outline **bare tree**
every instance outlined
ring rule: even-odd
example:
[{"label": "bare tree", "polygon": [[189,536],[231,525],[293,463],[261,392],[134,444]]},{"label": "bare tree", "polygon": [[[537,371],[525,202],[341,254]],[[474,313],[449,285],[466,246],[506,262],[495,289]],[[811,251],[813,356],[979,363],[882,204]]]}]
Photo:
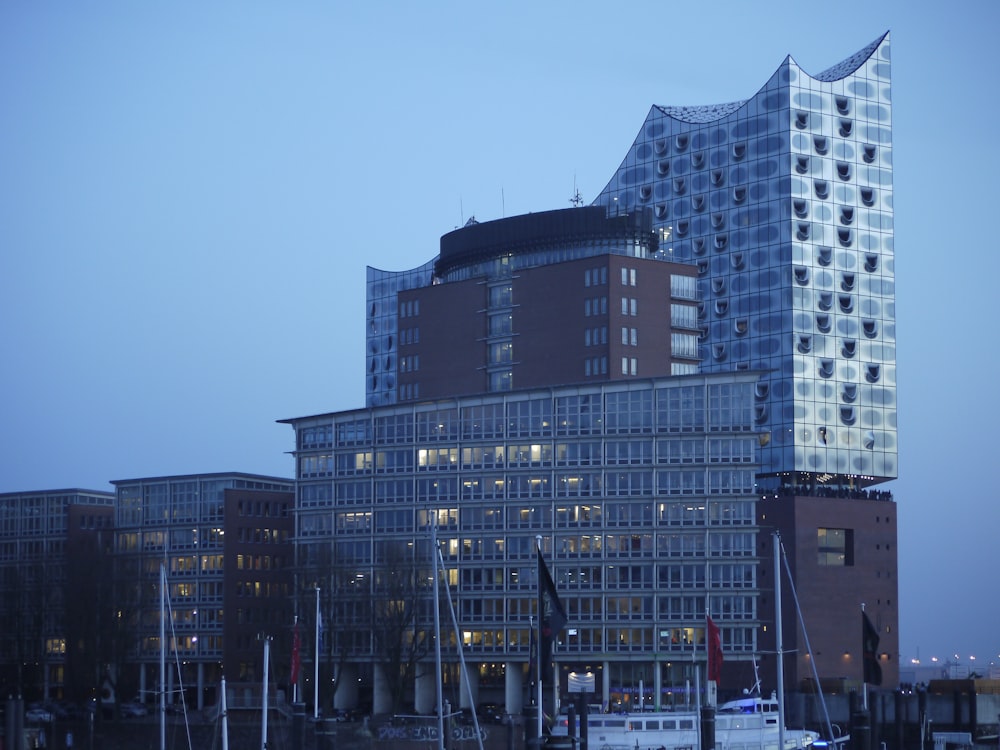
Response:
[{"label": "bare tree", "polygon": [[381,668],[389,686],[394,712],[399,710],[406,691],[420,674],[420,667],[430,653],[434,642],[432,607],[428,606],[432,596],[430,555],[426,565],[418,565],[413,552],[419,546],[400,541],[385,541],[377,544],[376,564],[372,584],[371,617],[374,657],[377,666]]}]

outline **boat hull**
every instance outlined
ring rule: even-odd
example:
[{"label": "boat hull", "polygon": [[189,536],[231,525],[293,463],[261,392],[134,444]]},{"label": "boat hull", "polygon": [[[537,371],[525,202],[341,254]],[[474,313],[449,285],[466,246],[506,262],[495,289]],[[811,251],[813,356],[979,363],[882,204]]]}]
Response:
[{"label": "boat hull", "polygon": [[[700,741],[698,717],[695,712],[645,712],[633,714],[601,714],[588,716],[588,746],[600,750],[700,750]],[[715,716],[715,750],[779,750],[778,716],[770,713],[720,713]],[[784,750],[807,750],[818,738],[818,734],[805,730],[785,729]],[[567,736],[567,718],[562,715],[551,733],[556,736]]]}]

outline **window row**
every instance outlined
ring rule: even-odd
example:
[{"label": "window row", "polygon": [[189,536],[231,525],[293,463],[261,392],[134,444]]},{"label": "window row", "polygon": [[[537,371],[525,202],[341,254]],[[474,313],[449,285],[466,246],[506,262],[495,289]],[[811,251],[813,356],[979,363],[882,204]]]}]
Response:
[{"label": "window row", "polygon": [[[560,654],[583,654],[591,652],[647,654],[654,651],[661,653],[674,653],[679,657],[691,653],[693,648],[704,648],[704,628],[668,628],[654,625],[640,628],[608,627],[579,627],[563,635],[559,643]],[[525,652],[529,647],[529,628],[470,629],[462,632],[463,649],[469,652],[498,655]],[[756,638],[756,626],[723,628],[723,648],[728,653],[756,653],[758,649]],[[337,634],[337,652],[356,657],[372,654],[373,646],[370,633],[361,630]],[[693,729],[693,720],[682,718],[661,721],[665,729]],[[445,635],[443,645],[453,650],[457,645],[453,635]],[[660,724],[659,720],[647,720],[647,724]]]},{"label": "window row", "polygon": [[[702,430],[707,425],[712,430],[749,429],[752,424],[752,382],[700,385],[673,385],[665,388],[636,390],[523,399],[455,408],[441,408],[407,414],[378,415],[373,419],[363,418],[337,423],[335,429],[337,447],[371,443],[386,444],[408,442],[475,440],[487,438],[538,437],[625,432],[668,432]],[[728,389],[736,394],[730,401],[746,405],[723,412],[706,411],[706,396],[720,389]],[[697,335],[676,334],[671,337],[674,355],[697,356]],[[311,425],[301,439],[300,446],[305,448],[305,434],[325,440],[326,434],[320,436]],[[326,442],[313,442],[312,446],[319,448]],[[629,327],[628,336],[632,342],[632,331]],[[593,343],[595,329],[590,328]],[[601,341],[607,335],[601,330]]]},{"label": "window row", "polygon": [[602,266],[598,268],[585,269],[584,274],[584,283],[585,287],[607,285],[608,281],[608,270],[606,266]]},{"label": "window row", "polygon": [[506,474],[493,477],[487,476],[458,477],[451,474],[438,474],[432,478],[420,477],[400,496],[383,499],[397,502],[447,499],[452,500],[474,500],[488,498],[598,497],[624,495],[694,495],[715,494],[751,494],[754,487],[752,469],[700,469],[689,469],[618,471],[598,471],[545,472],[530,474]]},{"label": "window row", "polygon": [[[454,446],[410,449],[406,448],[338,454],[335,462],[338,475],[362,473],[410,473],[416,470],[497,469],[560,466],[636,465],[698,463],[752,463],[755,459],[756,438],[749,437],[645,439],[491,445],[459,448]],[[300,457],[300,474],[329,474],[334,464],[333,457],[326,455]],[[301,489],[302,504],[308,506],[321,499],[329,500],[332,494],[328,491],[321,493],[319,485],[309,485]],[[733,408],[742,409],[742,405],[732,403],[720,394],[719,401],[712,407],[720,411]],[[282,505],[280,516],[287,517],[287,507]]]},{"label": "window row", "polygon": [[[654,618],[673,621],[687,621],[703,619],[706,611],[705,595],[674,595],[660,596],[647,594],[638,596],[568,596],[560,598],[570,620],[575,623],[591,621],[626,620],[650,620]],[[491,622],[504,623],[519,620],[522,613],[519,600],[496,599],[476,597],[461,599],[458,603],[461,622]],[[736,595],[711,595],[711,610],[717,617],[732,620],[756,619],[756,598],[748,594]]]},{"label": "window row", "polygon": [[606,345],[608,342],[608,326],[599,326],[585,329],[584,336],[584,345],[588,347],[593,346]]},{"label": "window row", "polygon": [[589,298],[584,300],[584,313],[586,317],[602,315],[607,315],[608,309],[608,299],[605,295],[600,297]]},{"label": "window row", "polygon": [[[690,502],[614,502],[509,507],[504,504],[471,507],[434,509],[392,508],[303,515],[300,520],[300,535],[314,536],[311,531],[319,527],[330,531],[329,519],[334,518],[337,532],[411,533],[434,525],[448,531],[487,531],[501,532],[505,529],[560,529],[581,528],[606,529],[640,527],[685,527],[702,530],[693,532],[701,535],[709,527],[715,534],[718,527],[751,526],[755,524],[755,502],[751,500],[721,501],[708,502],[702,500]],[[526,555],[534,554],[529,543],[534,537],[509,537],[505,543]],[[664,539],[678,534],[659,532]],[[572,544],[579,545],[582,538],[574,536]]]}]

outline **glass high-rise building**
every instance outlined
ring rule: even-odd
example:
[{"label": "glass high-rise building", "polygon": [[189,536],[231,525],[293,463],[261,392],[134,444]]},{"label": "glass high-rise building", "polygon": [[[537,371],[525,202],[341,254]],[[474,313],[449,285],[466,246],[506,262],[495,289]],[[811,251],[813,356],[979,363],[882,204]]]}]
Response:
[{"label": "glass high-rise building", "polygon": [[[169,704],[185,702],[188,707],[200,709],[217,703],[219,682],[224,674],[231,685],[263,681],[261,634],[274,640],[277,663],[285,669],[291,653],[293,613],[290,597],[292,584],[293,482],[284,478],[232,472],[152,477],[115,480],[114,554],[115,558],[114,594],[119,618],[114,664],[118,689],[154,703],[163,689]],[[167,671],[161,676],[158,664],[166,657]],[[165,643],[160,640],[160,628],[165,624]],[[260,706],[259,689],[252,699]]]},{"label": "glass high-rise building", "polygon": [[[592,205],[469,224],[442,237],[438,256],[400,273],[368,268],[366,311],[366,409],[286,420],[296,429],[298,562],[307,591],[321,587],[330,623],[338,623],[336,669],[349,678],[336,701],[348,706],[362,683],[382,708],[399,664],[387,674],[373,602],[392,600],[393,571],[429,568],[428,529],[437,527],[462,635],[476,665],[476,689],[519,707],[527,666],[524,620],[532,614],[531,542],[541,535],[557,589],[566,592],[572,629],[557,646],[563,667],[598,672],[601,698],[626,707],[648,688],[650,701],[663,705],[692,676],[687,659],[703,642],[706,611],[721,626],[729,687],[751,687],[755,657],[773,686],[774,623],[770,531],[780,529],[791,554],[820,675],[859,679],[861,659],[855,604],[864,602],[883,639],[879,658],[889,682],[897,675],[896,525],[891,493],[871,488],[896,476],[895,326],[889,38],[887,34],[840,64],[813,77],[787,58],[761,90],[747,100],[710,107],[653,106],[619,169]],[[785,648],[799,653],[786,676],[791,688],[813,677],[796,622],[787,616]],[[414,700],[428,709],[429,686],[417,685]]]},{"label": "glass high-rise building", "polygon": [[823,483],[862,486],[897,477],[893,199],[889,34],[884,35],[851,57],[816,75],[807,74],[789,56],[753,98],[726,104],[694,107],[653,106],[615,175],[594,202],[614,213],[651,207],[656,228],[670,235],[666,256],[696,265],[699,277],[702,372],[759,369],[767,372],[757,387],[755,422],[771,436],[762,453],[762,471],[789,485]]}]

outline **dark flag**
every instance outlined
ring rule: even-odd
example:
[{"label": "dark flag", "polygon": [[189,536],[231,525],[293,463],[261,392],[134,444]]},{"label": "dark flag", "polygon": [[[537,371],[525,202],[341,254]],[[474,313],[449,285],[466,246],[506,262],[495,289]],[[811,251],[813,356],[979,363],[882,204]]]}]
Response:
[{"label": "dark flag", "polygon": [[539,584],[540,630],[539,646],[540,650],[540,664],[545,665],[551,664],[551,650],[553,639],[564,627],[566,623],[566,614],[539,548],[537,553]]},{"label": "dark flag", "polygon": [[880,639],[877,631],[865,612],[862,609],[863,624],[862,651],[863,661],[864,683],[876,685],[882,685],[882,671],[878,659],[877,651]]},{"label": "dark flag", "polygon": [[707,670],[707,679],[715,682],[718,687],[721,681],[721,672],[723,660],[723,655],[720,630],[710,617],[707,617],[707,647],[708,651]]}]

